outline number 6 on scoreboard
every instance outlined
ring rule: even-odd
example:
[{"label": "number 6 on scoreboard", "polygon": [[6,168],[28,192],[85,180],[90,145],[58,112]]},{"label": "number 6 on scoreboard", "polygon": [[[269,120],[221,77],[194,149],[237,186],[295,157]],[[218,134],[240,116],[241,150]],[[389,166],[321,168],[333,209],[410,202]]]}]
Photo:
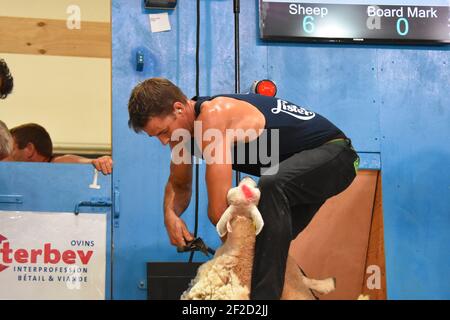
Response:
[{"label": "number 6 on scoreboard", "polygon": [[303,20],[303,30],[307,33],[313,33],[314,31],[314,26],[315,28],[313,21],[314,21],[314,17],[310,16],[305,16]]}]

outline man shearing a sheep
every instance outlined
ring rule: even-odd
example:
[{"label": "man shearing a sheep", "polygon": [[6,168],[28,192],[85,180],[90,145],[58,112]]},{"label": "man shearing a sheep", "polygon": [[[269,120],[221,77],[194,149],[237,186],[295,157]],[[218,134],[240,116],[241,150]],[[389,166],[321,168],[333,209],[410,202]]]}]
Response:
[{"label": "man shearing a sheep", "polygon": [[227,192],[232,187],[233,169],[241,172],[260,177],[258,184],[261,194],[258,208],[264,220],[264,227],[256,239],[250,298],[254,300],[279,299],[283,290],[286,262],[291,241],[304,229],[327,199],[345,190],[355,178],[359,159],[346,135],[326,118],[308,109],[277,97],[268,97],[255,94],[228,94],[188,99],[177,86],[164,78],[151,78],[140,83],[133,89],[129,101],[129,125],[135,132],[144,132],[159,139],[163,145],[169,145],[172,151],[170,174],[165,190],[164,205],[165,224],[171,244],[181,247],[193,238],[181,216],[188,206],[191,196],[193,147],[180,148],[180,143],[187,143],[183,137],[189,136],[206,163],[206,183],[208,195],[208,217],[215,226],[227,207]]}]

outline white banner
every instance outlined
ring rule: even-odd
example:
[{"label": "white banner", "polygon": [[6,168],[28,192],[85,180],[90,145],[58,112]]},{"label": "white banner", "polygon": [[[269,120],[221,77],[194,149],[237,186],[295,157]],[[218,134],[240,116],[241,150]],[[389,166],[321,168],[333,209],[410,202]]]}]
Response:
[{"label": "white banner", "polygon": [[77,216],[72,213],[14,212],[0,211],[0,299],[105,299],[106,234],[106,214],[81,214]]}]

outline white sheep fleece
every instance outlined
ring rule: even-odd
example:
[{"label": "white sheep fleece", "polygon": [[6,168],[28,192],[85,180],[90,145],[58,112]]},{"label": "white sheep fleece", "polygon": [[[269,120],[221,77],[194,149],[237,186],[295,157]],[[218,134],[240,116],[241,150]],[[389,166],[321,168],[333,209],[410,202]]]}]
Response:
[{"label": "white sheep fleece", "polygon": [[[217,252],[213,259],[203,264],[199,269],[196,276],[191,282],[189,287],[181,296],[181,300],[248,300],[250,293],[248,287],[243,285],[233,269],[239,264],[239,257],[242,252],[237,248],[233,248],[223,245]],[[248,217],[253,219],[253,221],[256,225],[256,233],[261,230],[264,224],[261,215],[256,206],[259,200],[260,194],[255,182],[250,177],[244,177],[237,187],[232,188],[228,191],[227,198],[229,206],[222,216],[217,225],[217,230],[220,236],[224,236],[228,232],[227,229],[231,220],[237,212],[245,212]],[[251,232],[255,232],[253,228]]]},{"label": "white sheep fleece", "polygon": [[181,295],[181,300],[244,300],[249,299],[249,289],[241,284],[239,279],[233,270],[233,268],[238,262],[237,257],[227,254],[223,254],[201,265],[196,276],[191,282],[189,288]]}]

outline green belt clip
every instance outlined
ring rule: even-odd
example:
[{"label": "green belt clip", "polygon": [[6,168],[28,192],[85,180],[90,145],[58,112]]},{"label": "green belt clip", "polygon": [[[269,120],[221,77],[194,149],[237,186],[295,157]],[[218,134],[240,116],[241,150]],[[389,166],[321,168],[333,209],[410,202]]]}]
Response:
[{"label": "green belt clip", "polygon": [[360,158],[358,156],[357,158],[354,162],[355,173],[357,174],[359,167],[360,162]]}]

